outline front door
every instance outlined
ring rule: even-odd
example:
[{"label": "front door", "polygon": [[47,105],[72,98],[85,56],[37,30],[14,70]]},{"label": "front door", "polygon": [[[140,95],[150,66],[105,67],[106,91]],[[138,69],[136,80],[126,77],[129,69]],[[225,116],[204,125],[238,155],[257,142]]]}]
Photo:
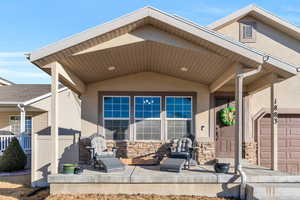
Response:
[{"label": "front door", "polygon": [[216,127],[215,125],[216,131],[215,130],[216,157],[219,158],[233,158],[234,156],[234,147],[235,127],[234,125],[228,126],[224,126],[220,120],[220,111],[224,108],[231,106],[231,107],[235,106],[234,100],[234,96],[219,96],[215,97],[215,114],[216,120],[215,118]]}]

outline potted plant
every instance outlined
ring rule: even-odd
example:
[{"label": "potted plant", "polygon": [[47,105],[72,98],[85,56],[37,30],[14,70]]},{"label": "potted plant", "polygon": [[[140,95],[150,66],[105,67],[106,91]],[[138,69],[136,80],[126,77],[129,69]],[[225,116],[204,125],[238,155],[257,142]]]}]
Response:
[{"label": "potted plant", "polygon": [[63,174],[74,174],[75,173],[75,169],[77,166],[78,165],[72,164],[63,164]]},{"label": "potted plant", "polygon": [[228,173],[230,166],[230,164],[228,163],[217,163],[219,162],[215,163],[214,168],[216,173]]}]

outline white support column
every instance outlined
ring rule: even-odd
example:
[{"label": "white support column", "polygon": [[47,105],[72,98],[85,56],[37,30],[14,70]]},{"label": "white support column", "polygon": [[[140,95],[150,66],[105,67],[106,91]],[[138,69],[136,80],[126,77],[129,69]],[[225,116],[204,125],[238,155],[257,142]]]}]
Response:
[{"label": "white support column", "polygon": [[25,133],[25,124],[26,112],[24,106],[20,106],[20,131],[21,135],[23,133]]},{"label": "white support column", "polygon": [[51,65],[51,73],[52,77],[51,90],[52,94],[51,101],[51,142],[52,147],[51,152],[52,154],[51,171],[52,174],[57,174],[58,172],[58,164],[59,146],[58,141],[59,143],[58,134],[58,94],[59,74],[59,70],[56,64]]},{"label": "white support column", "polygon": [[277,77],[278,76],[274,75],[272,80],[271,89],[271,96],[270,94],[271,100],[270,98],[271,102],[271,166],[272,170],[278,170],[278,110],[277,103],[278,105],[277,90]]},{"label": "white support column", "polygon": [[235,84],[235,97],[236,111],[236,115],[235,134],[235,171],[237,174],[237,170],[240,165],[241,165],[242,157],[242,141],[243,127],[243,123],[242,119],[243,115],[243,77],[238,75],[243,72],[241,72],[241,68],[238,68],[236,73]]}]

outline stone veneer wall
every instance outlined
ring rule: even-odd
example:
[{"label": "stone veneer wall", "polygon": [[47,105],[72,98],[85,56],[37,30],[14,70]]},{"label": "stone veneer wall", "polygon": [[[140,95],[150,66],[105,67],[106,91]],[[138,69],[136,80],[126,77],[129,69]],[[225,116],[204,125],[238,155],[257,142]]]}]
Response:
[{"label": "stone veneer wall", "polygon": [[[115,147],[117,148],[117,157],[128,158],[135,158],[139,157],[156,156],[160,161],[168,152],[171,144],[160,141],[158,142],[143,142],[123,141],[111,141],[107,142],[107,147],[110,152],[114,146]],[[80,140],[80,146],[79,144],[80,150],[80,162],[82,163],[86,163],[89,161],[90,157],[90,152],[85,148],[90,145],[90,141],[89,137],[84,139]]]},{"label": "stone veneer wall", "polygon": [[257,143],[255,142],[244,142],[243,145],[243,158],[247,160],[249,163],[254,164],[256,165],[258,160],[256,159],[258,158],[257,151]]},{"label": "stone veneer wall", "polygon": [[108,150],[109,149],[113,149],[111,148],[116,147],[118,149],[117,154],[118,157],[129,158],[134,158],[148,156],[157,156],[160,161],[161,159],[168,153],[170,145],[170,143],[160,142],[152,142],[126,141],[118,142],[112,141],[107,143]]},{"label": "stone veneer wall", "polygon": [[215,143],[213,142],[198,142],[200,141],[196,142],[196,148],[197,146],[196,154],[196,158],[198,163],[203,164],[207,164],[211,163],[215,161]]},{"label": "stone veneer wall", "polygon": [[[106,144],[110,151],[114,146],[118,149],[117,154],[118,157],[127,158],[132,158],[152,156],[156,156],[160,161],[164,156],[168,154],[169,148],[171,144],[160,141],[161,142],[153,142],[121,141],[119,142],[115,141],[111,141]],[[203,164],[209,164],[214,162],[216,157],[215,150],[215,142],[201,142],[197,141],[195,146],[197,147],[195,154],[196,159],[198,163]],[[243,158],[247,160],[252,164],[257,164],[257,142],[247,142],[243,144]],[[88,162],[90,158],[90,154],[86,147],[86,146],[90,146],[90,140],[87,138],[80,140],[80,146],[79,144],[80,150],[79,154],[80,156],[80,162],[84,163]]]}]

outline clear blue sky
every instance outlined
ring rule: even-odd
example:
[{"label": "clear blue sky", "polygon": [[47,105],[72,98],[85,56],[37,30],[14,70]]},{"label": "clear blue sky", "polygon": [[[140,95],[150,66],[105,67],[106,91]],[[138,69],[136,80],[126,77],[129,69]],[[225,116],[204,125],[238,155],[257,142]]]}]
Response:
[{"label": "clear blue sky", "polygon": [[118,0],[52,0],[0,0],[0,31],[0,77],[5,78],[17,83],[49,83],[49,76],[31,64],[24,58],[23,53],[32,51],[43,46],[107,21],[128,13],[145,6],[150,5],[164,11],[182,16],[198,23],[202,25],[206,25],[239,9],[253,3],[266,9],[284,18],[297,25],[300,25],[300,0],[228,0],[224,1],[216,0]]}]

